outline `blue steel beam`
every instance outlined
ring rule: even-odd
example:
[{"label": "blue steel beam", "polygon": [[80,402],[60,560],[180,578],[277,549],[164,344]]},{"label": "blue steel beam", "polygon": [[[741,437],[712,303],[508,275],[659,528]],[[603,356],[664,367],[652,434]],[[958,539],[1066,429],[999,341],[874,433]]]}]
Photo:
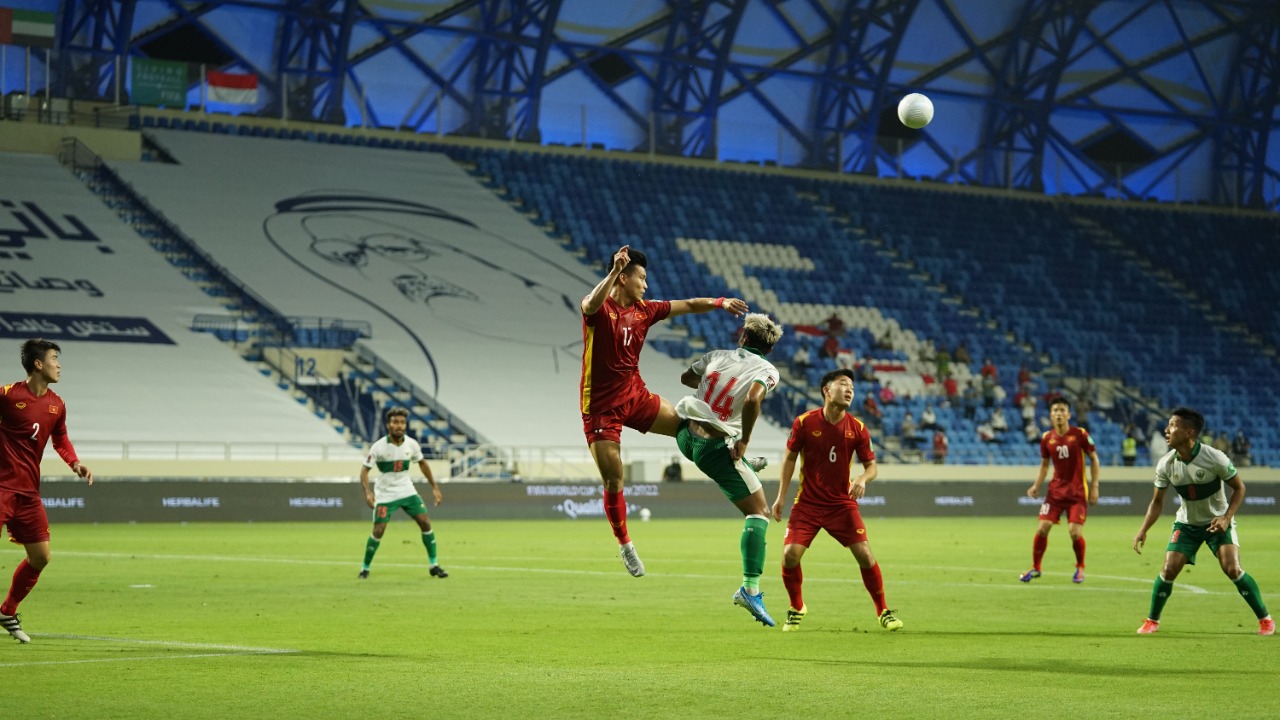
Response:
[{"label": "blue steel beam", "polygon": [[[837,24],[832,30],[825,71],[818,82],[809,156],[805,164],[810,167],[873,174],[877,173],[877,157],[889,158],[876,139],[879,117],[889,99],[888,77],[907,27],[920,0],[858,0],[846,3]],[[850,136],[854,142],[845,143]]]},{"label": "blue steel beam", "polygon": [[472,92],[471,130],[482,137],[513,138],[525,141],[539,142],[538,109],[549,50],[555,38],[555,27],[562,0],[481,0],[480,5],[480,34],[463,64],[474,64]]},{"label": "blue steel beam", "polygon": [[59,28],[57,35],[57,74],[63,85],[54,89],[57,94],[79,99],[113,99],[116,82],[116,60],[120,61],[122,71],[131,46],[131,30],[137,0],[68,0],[60,7]]},{"label": "blue steel beam", "polygon": [[289,118],[345,124],[344,104],[350,39],[358,8],[356,0],[288,0],[281,9],[282,22],[277,45],[276,71],[278,75],[277,81],[283,92],[276,96],[267,113],[280,114],[284,109],[281,105],[287,101]]},{"label": "blue steel beam", "polygon": [[717,159],[716,123],[723,85],[736,32],[748,0],[668,0],[672,9],[653,98],[656,150],[663,153]]},{"label": "blue steel beam", "polygon": [[[1214,203],[1280,210],[1280,193],[1275,192],[1280,180],[1280,169],[1267,165],[1269,139],[1273,133],[1280,130],[1277,108],[1280,96],[1280,5],[1254,7],[1240,31],[1240,38],[1225,88],[1223,104],[1225,120],[1216,138],[1214,156],[1214,180],[1211,199]],[[1271,181],[1272,197],[1267,197],[1267,180]]]}]

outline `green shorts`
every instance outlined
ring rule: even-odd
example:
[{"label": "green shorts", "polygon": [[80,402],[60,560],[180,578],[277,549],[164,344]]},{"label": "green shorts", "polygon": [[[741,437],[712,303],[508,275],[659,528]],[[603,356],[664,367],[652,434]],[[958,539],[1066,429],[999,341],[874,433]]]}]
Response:
[{"label": "green shorts", "polygon": [[1194,565],[1197,551],[1202,544],[1207,544],[1212,553],[1216,557],[1219,548],[1224,545],[1239,545],[1237,533],[1234,523],[1225,531],[1214,533],[1209,533],[1206,526],[1197,526],[1175,522],[1166,550],[1180,553],[1186,556],[1190,564]]},{"label": "green shorts", "polygon": [[753,470],[743,460],[733,461],[726,438],[704,438],[694,435],[688,428],[689,420],[683,420],[680,425],[676,436],[678,448],[685,457],[694,462],[699,469],[717,484],[726,497],[733,502],[741,500],[761,489],[761,483]]},{"label": "green shorts", "polygon": [[389,522],[396,509],[403,509],[412,517],[428,513],[425,504],[420,495],[416,494],[384,503],[379,503],[375,506],[373,514],[373,522],[376,524]]}]

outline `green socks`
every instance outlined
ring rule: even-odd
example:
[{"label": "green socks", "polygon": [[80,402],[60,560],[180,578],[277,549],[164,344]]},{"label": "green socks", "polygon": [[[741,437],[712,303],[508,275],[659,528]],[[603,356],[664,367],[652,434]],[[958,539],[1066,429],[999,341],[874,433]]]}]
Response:
[{"label": "green socks", "polygon": [[759,579],[764,567],[766,547],[766,531],[769,524],[767,518],[759,515],[750,515],[745,518],[740,544],[743,561],[743,586],[749,590],[759,589]]},{"label": "green socks", "polygon": [[1153,586],[1150,610],[1148,618],[1152,620],[1158,621],[1165,605],[1173,589],[1173,584],[1164,580],[1162,576],[1158,575]]},{"label": "green socks", "polygon": [[1253,578],[1247,573],[1242,573],[1240,577],[1233,581],[1238,591],[1254,612],[1257,618],[1261,619],[1266,617],[1268,613],[1267,609],[1262,599],[1257,585]]},{"label": "green socks", "polygon": [[363,562],[362,569],[367,570],[369,569],[375,554],[380,546],[380,540],[370,536],[367,542]]},{"label": "green socks", "polygon": [[430,565],[437,565],[437,546],[433,530],[426,532],[422,533],[422,541],[427,551],[429,558]]}]

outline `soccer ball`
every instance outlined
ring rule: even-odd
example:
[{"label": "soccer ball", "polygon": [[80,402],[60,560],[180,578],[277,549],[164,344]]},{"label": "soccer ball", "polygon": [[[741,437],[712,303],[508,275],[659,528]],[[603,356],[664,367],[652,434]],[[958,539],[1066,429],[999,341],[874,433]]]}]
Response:
[{"label": "soccer ball", "polygon": [[925,127],[932,120],[934,113],[933,103],[925,95],[918,93],[911,93],[902,98],[898,106],[898,116],[903,125],[909,128],[918,129]]},{"label": "soccer ball", "polygon": [[638,514],[641,521],[645,522],[649,521],[651,517],[651,513],[650,509],[646,508],[640,509]]}]

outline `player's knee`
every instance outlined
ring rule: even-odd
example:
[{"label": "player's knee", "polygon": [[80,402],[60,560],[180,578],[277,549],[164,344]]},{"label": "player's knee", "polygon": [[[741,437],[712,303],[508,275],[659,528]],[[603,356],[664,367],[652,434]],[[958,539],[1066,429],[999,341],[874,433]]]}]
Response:
[{"label": "player's knee", "polygon": [[1233,565],[1224,565],[1222,569],[1230,580],[1235,581],[1239,579],[1244,573],[1243,568],[1238,564]]}]

